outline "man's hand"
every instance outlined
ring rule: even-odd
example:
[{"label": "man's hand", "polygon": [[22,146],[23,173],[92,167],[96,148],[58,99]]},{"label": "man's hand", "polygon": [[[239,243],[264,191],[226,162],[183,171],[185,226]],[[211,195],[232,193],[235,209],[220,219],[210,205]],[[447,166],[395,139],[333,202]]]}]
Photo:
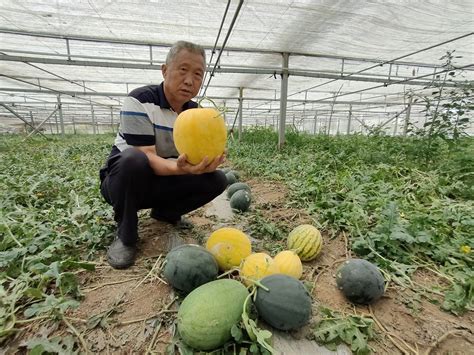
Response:
[{"label": "man's hand", "polygon": [[187,160],[186,154],[181,154],[178,158],[176,162],[178,169],[179,169],[188,174],[200,174],[212,172],[216,170],[218,166],[222,164],[225,160],[225,153],[217,157],[209,163],[208,157],[204,157],[204,159],[198,164],[194,165],[189,163]]}]

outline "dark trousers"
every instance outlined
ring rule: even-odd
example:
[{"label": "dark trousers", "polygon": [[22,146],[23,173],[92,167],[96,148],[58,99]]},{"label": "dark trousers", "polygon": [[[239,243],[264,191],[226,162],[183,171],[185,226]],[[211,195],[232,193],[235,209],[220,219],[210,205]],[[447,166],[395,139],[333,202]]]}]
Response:
[{"label": "dark trousers", "polygon": [[137,212],[141,209],[153,208],[163,220],[176,221],[180,219],[182,215],[194,210],[209,202],[224,191],[227,185],[225,174],[218,170],[214,172],[198,175],[184,175],[162,176],[155,175],[150,166],[148,159],[145,154],[137,149],[131,148],[109,158],[101,173],[101,184],[100,189],[103,196],[108,203],[113,206],[115,216],[114,218],[118,225],[117,235],[125,245],[133,245],[138,240],[138,219]]}]

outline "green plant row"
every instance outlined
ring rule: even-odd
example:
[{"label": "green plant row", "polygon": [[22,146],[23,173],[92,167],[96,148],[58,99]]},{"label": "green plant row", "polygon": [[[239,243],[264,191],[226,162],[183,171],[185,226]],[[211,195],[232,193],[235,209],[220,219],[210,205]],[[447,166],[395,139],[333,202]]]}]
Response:
[{"label": "green plant row", "polygon": [[113,218],[111,209],[106,206],[99,193],[98,171],[109,151],[111,136],[67,136],[63,139],[37,137],[26,141],[21,136],[1,136],[0,157],[0,342],[17,332],[21,325],[42,317],[62,319],[66,310],[77,306],[81,295],[75,270],[94,269],[93,261],[98,250],[102,250],[113,236]]},{"label": "green plant row", "polygon": [[406,286],[417,289],[422,286],[413,284],[409,276],[418,268],[425,267],[441,275],[448,285],[431,291],[445,294],[443,308],[457,314],[473,307],[474,287],[473,261],[474,203],[474,139],[461,137],[454,146],[441,139],[430,143],[428,159],[426,138],[351,135],[347,136],[315,136],[293,132],[287,134],[285,147],[277,149],[277,134],[267,129],[257,128],[246,131],[241,142],[232,141],[229,150],[230,159],[236,167],[245,170],[250,174],[283,182],[290,188],[291,194],[288,204],[307,208],[318,222],[334,236],[345,230],[350,236],[352,250],[359,256],[375,262],[390,274],[394,280]]}]

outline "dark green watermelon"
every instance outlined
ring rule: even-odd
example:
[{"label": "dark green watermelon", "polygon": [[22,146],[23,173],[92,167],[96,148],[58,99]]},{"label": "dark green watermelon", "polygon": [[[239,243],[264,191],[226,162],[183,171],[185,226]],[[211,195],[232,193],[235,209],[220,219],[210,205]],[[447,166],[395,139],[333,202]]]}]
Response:
[{"label": "dark green watermelon", "polygon": [[255,303],[258,314],[264,321],[276,329],[283,330],[297,329],[308,323],[311,317],[312,300],[308,291],[300,281],[290,276],[281,274],[273,274],[260,280],[261,284],[266,287],[268,291],[262,288],[258,288]]},{"label": "dark green watermelon", "polygon": [[241,177],[239,172],[235,170],[231,169],[229,172],[233,174],[236,178],[238,180],[240,180]]},{"label": "dark green watermelon", "polygon": [[250,194],[250,188],[246,183],[240,182],[236,182],[228,187],[227,193],[227,197],[230,199],[234,193],[240,190],[245,190],[249,192]]},{"label": "dark green watermelon", "polygon": [[216,279],[218,274],[218,265],[213,255],[204,248],[198,245],[190,244],[186,244],[175,247],[167,254],[163,274],[166,280],[176,289],[184,293],[188,293],[203,284],[212,281]]},{"label": "dark green watermelon", "polygon": [[364,259],[350,259],[343,264],[339,269],[336,275],[336,279],[337,285],[344,295],[350,302],[358,304],[370,304],[381,298],[384,293],[384,279],[380,271],[375,265]]},{"label": "dark green watermelon", "polygon": [[228,185],[231,185],[237,182],[238,180],[234,174],[231,172],[229,172],[225,174],[227,181]]},{"label": "dark green watermelon", "polygon": [[239,190],[234,193],[230,199],[230,204],[231,208],[238,211],[243,212],[247,211],[251,203],[251,195],[248,191],[244,190]]}]

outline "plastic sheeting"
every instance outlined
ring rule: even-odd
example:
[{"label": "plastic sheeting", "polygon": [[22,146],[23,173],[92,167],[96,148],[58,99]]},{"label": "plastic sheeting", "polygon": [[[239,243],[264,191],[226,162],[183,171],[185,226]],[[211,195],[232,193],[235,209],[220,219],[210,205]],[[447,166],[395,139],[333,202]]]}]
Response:
[{"label": "plastic sheeting", "polygon": [[[290,53],[287,112],[286,121],[302,129],[316,131],[326,127],[328,118],[346,128],[350,114],[354,117],[352,131],[357,129],[357,122],[373,123],[382,122],[406,109],[408,93],[427,95],[432,91],[423,89],[428,83],[444,78],[442,57],[449,51],[454,51],[453,66],[464,67],[452,80],[461,81],[473,79],[473,2],[468,0],[446,1],[301,1],[250,0],[243,1],[233,28],[229,31],[240,1],[209,0],[203,1],[34,1],[0,0],[0,102],[7,105],[23,116],[47,117],[57,103],[57,97],[60,93],[65,119],[90,120],[94,110],[94,119],[100,122],[110,122],[112,116],[118,112],[122,96],[135,87],[162,81],[160,65],[164,60],[169,46],[177,40],[188,40],[207,47],[209,70],[213,69],[219,54],[220,60],[205,94],[219,105],[227,108],[228,123],[232,125],[236,117],[239,93],[242,87],[244,124],[277,125],[280,109],[282,52]],[[423,119],[422,106],[413,106],[412,119]],[[218,52],[211,54],[225,13],[225,18],[217,45]],[[0,106],[0,120],[12,116]],[[471,33],[471,35],[442,45],[435,45]],[[219,51],[228,35],[224,51]],[[76,60],[83,65],[69,65]],[[421,52],[405,57],[401,57],[416,51]]]}]

